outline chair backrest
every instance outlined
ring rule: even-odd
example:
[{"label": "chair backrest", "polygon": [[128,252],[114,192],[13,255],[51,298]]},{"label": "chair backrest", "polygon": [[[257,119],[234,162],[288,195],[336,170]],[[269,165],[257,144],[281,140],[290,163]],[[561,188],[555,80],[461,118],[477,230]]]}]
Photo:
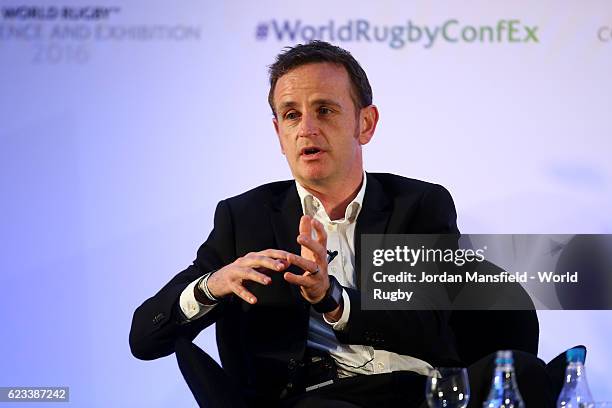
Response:
[{"label": "chair backrest", "polygon": [[[490,354],[500,350],[518,350],[530,353],[537,356],[539,337],[539,324],[533,301],[523,287],[519,283],[489,284],[483,286],[479,284],[465,283],[461,286],[454,286],[449,295],[456,305],[474,304],[473,300],[478,298],[478,303],[483,310],[456,310],[451,313],[450,324],[454,332],[459,356],[463,363],[467,366]],[[504,270],[490,261],[474,262],[460,270],[468,270],[477,271],[482,275],[497,275]],[[515,308],[521,310],[508,310]]]},{"label": "chair backrest", "polygon": [[537,315],[534,310],[516,311],[498,310],[485,310],[483,311],[455,311],[451,313],[450,322],[454,332],[459,356],[466,366],[472,364],[481,358],[500,350],[520,350],[538,356],[539,326]]}]

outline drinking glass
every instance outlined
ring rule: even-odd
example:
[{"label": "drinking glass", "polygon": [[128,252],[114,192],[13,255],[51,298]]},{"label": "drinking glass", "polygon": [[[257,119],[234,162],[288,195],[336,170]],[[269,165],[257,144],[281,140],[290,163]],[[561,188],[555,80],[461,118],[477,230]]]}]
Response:
[{"label": "drinking glass", "polygon": [[427,402],[430,408],[464,408],[468,405],[470,394],[469,382],[466,368],[444,367],[435,369],[427,379],[426,388],[426,396]]}]

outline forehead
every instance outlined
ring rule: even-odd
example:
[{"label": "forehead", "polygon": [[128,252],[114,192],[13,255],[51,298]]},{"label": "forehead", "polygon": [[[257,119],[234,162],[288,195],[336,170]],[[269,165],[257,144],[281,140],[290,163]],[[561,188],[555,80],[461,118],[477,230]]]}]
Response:
[{"label": "forehead", "polygon": [[274,97],[275,105],[281,102],[293,101],[297,98],[309,98],[317,99],[322,98],[331,99],[341,102],[351,102],[351,84],[349,76],[344,66],[338,64],[328,63],[312,63],[300,66],[291,70],[279,78],[276,84],[274,92]]}]

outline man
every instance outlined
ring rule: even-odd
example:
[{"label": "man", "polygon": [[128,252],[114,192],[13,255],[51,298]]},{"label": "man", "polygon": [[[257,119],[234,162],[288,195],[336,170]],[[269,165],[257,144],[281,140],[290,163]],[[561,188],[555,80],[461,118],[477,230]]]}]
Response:
[{"label": "man", "polygon": [[365,72],[346,50],[318,41],[285,50],[271,67],[269,101],[279,142],[295,180],[267,184],[217,204],[213,231],[199,250],[195,261],[135,311],[130,339],[133,354],[140,359],[153,359],[173,353],[176,338],[192,339],[203,329],[216,321],[218,349],[224,368],[249,405],[350,406],[418,406],[423,402],[425,376],[437,365],[453,365],[459,361],[446,311],[361,311],[359,288],[361,233],[458,233],[454,205],[448,192],[440,186],[388,174],[365,174],[361,150],[373,138],[379,116]]}]

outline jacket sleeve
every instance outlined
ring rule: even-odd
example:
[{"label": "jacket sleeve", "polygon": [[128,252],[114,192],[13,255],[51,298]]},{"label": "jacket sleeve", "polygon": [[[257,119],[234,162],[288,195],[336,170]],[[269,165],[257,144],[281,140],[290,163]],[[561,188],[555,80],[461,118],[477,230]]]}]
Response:
[{"label": "jacket sleeve", "polygon": [[144,360],[150,360],[166,356],[174,352],[174,342],[179,337],[185,337],[192,340],[205,328],[215,322],[223,311],[225,304],[220,304],[200,318],[188,322],[180,309],[179,298],[183,290],[192,282],[206,273],[216,270],[232,262],[235,258],[235,242],[233,230],[233,224],[229,206],[224,200],[217,205],[214,218],[214,227],[205,243],[200,246],[193,264],[170,280],[160,291],[137,308],[134,313],[129,338],[129,342],[132,354],[137,358]]},{"label": "jacket sleeve", "polygon": [[[449,326],[450,313],[445,310],[404,311],[400,310],[362,310],[360,290],[345,288],[350,299],[350,313],[347,326],[342,331],[335,331],[336,336],[340,342],[347,344],[360,344],[412,356],[430,362],[458,362],[454,344],[454,337]],[[459,233],[456,223],[456,213],[453,201],[447,190],[440,186],[436,185],[424,193],[419,204],[418,212],[410,225],[406,227],[404,233],[433,234],[450,234],[458,239]]]}]

